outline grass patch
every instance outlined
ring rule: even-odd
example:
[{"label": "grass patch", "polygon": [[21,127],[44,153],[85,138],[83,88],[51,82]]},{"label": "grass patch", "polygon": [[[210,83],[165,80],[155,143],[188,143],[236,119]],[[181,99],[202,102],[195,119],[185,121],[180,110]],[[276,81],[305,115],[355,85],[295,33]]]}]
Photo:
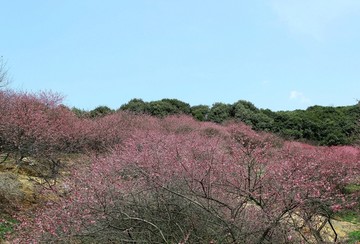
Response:
[{"label": "grass patch", "polygon": [[12,218],[8,216],[1,216],[0,214],[0,241],[5,239],[5,237],[6,235],[11,233],[14,229],[14,227],[18,222],[17,220]]},{"label": "grass patch", "polygon": [[352,244],[359,243],[360,241],[360,230],[358,231],[353,231],[348,234],[349,239],[349,243],[354,243]]},{"label": "grass patch", "polygon": [[360,184],[350,184],[346,186],[344,190],[346,191],[344,192],[350,194],[352,193],[359,192],[360,190]]},{"label": "grass patch", "polygon": [[[359,204],[351,209],[344,210],[337,213],[336,214],[335,218],[336,218],[343,221],[349,222],[355,224],[360,224],[360,202]],[[351,194],[355,193],[360,192],[360,184],[348,184],[344,189],[344,193],[347,194]],[[360,232],[359,230],[359,234],[360,236]]]},{"label": "grass patch", "polygon": [[345,210],[336,214],[336,219],[339,219],[343,221],[349,222],[355,224],[360,224],[360,217],[359,212],[352,210]]}]

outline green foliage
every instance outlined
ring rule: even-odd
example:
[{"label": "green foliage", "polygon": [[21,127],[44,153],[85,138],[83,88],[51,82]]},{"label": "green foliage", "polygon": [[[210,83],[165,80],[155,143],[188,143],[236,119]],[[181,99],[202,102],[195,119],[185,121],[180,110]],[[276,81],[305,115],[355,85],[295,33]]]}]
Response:
[{"label": "green foliage", "polygon": [[336,217],[344,221],[356,224],[360,224],[360,218],[359,211],[354,210],[356,209],[350,210],[352,209],[347,209],[342,211],[341,211],[336,214]]},{"label": "green foliage", "polygon": [[191,113],[194,118],[200,121],[206,121],[207,119],[208,113],[209,115],[210,110],[209,106],[205,105],[199,105],[191,107]]},{"label": "green foliage", "polygon": [[254,125],[255,121],[254,120],[255,115],[258,113],[258,109],[251,103],[246,101],[241,100],[233,104],[234,113],[234,117],[244,122],[249,125]]},{"label": "green foliage", "polygon": [[239,120],[247,124],[252,126],[254,130],[263,130],[267,131],[271,130],[272,125],[273,123],[273,119],[266,114],[262,112],[262,111],[255,107],[255,105],[250,102],[242,100],[239,101],[233,104],[233,109],[234,117]]},{"label": "green foliage", "polygon": [[122,105],[119,110],[125,110],[133,112],[137,114],[143,114],[148,113],[148,103],[145,102],[141,99],[136,99],[136,98],[131,100],[126,104]]},{"label": "green foliage", "polygon": [[113,110],[106,106],[98,106],[98,107],[90,111],[89,116],[92,118],[100,117],[110,114],[114,112]]},{"label": "green foliage", "polygon": [[282,111],[275,113],[272,131],[281,135],[287,138],[292,139],[311,141],[321,145],[339,145],[350,144],[358,140],[359,130],[359,126],[358,122],[360,117],[360,108],[357,106],[333,107],[312,106],[306,110]]},{"label": "green foliage", "polygon": [[182,113],[183,114],[190,114],[191,112],[191,108],[189,104],[181,101],[177,99],[163,99],[160,101],[165,102],[166,102],[170,104],[175,107],[176,107],[176,109],[175,113],[178,114]]},{"label": "green foliage", "polygon": [[190,114],[191,110],[190,105],[179,100],[175,99],[163,99],[158,101],[154,101],[147,103],[140,99],[131,99],[128,103],[121,106],[119,110],[125,110],[133,112],[137,114],[149,114],[154,116],[163,117],[168,115],[179,114]]},{"label": "green foliage", "polygon": [[208,117],[208,120],[211,121],[218,123],[221,123],[231,118],[232,110],[232,106],[228,104],[220,103],[215,103],[210,110]]},{"label": "green foliage", "polygon": [[149,103],[149,113],[154,116],[163,117],[170,115],[176,114],[178,111],[177,107],[170,103],[166,101],[160,100],[162,101],[154,101]]},{"label": "green foliage", "polygon": [[360,184],[350,184],[345,187],[345,192],[348,193],[360,192]]}]

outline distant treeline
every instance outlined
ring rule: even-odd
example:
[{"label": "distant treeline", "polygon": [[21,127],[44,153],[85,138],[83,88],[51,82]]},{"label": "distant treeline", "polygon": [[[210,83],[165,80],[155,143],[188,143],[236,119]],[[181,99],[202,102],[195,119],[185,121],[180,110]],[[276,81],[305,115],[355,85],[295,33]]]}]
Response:
[{"label": "distant treeline", "polygon": [[[148,114],[153,116],[164,117],[169,115],[184,114],[190,115],[200,121],[211,121],[217,123],[223,123],[232,120],[242,121],[258,131],[265,131],[275,133],[285,138],[313,143],[319,145],[342,145],[359,143],[360,133],[360,103],[350,106],[335,107],[325,106],[311,106],[305,110],[285,111],[281,111],[275,112],[268,109],[260,109],[250,102],[243,100],[239,100],[233,104],[215,103],[211,106],[204,105],[190,106],[189,104],[176,99],[164,99],[156,101],[145,102],[141,99],[133,99],[121,106],[119,110],[130,111],[137,114]],[[106,106],[100,106],[90,111],[85,111],[74,108],[72,109],[78,116],[82,116],[95,118],[116,112]]]}]

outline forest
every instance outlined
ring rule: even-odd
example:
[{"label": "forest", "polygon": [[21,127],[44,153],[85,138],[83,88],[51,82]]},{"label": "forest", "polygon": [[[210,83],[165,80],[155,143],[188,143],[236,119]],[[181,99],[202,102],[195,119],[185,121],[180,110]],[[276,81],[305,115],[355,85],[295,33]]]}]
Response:
[{"label": "forest", "polygon": [[[270,243],[335,243],[342,242],[355,243],[360,240],[360,158],[359,135],[360,106],[328,107],[314,106],[304,110],[274,112],[267,109],[258,109],[250,102],[241,100],[233,104],[215,103],[210,107],[205,105],[192,106],[176,99],[163,99],[159,101],[145,102],[140,99],[133,99],[116,110],[101,105],[90,112],[64,106],[61,95],[49,92],[29,93],[2,89],[0,95],[0,239],[13,243]],[[346,222],[346,232],[337,225]]]}]

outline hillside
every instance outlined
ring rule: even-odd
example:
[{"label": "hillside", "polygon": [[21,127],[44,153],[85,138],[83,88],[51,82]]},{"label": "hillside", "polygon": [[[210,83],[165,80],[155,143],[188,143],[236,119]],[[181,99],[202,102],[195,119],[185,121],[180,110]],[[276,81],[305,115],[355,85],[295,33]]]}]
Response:
[{"label": "hillside", "polygon": [[[96,109],[85,116],[80,116],[61,104],[61,100],[56,94],[48,93],[35,94],[4,91],[0,93],[0,110],[4,116],[0,117],[0,140],[1,144],[0,165],[0,238],[15,243],[122,243],[126,242],[165,243],[244,243],[299,243],[303,242],[320,243],[356,238],[359,218],[352,218],[353,223],[345,233],[338,225],[344,220],[359,213],[359,202],[360,148],[356,146],[318,146],[284,139],[272,133],[253,129],[241,121],[199,121],[188,115],[151,116],[143,113],[109,110],[104,107]],[[237,104],[235,111],[242,111],[241,106],[251,104],[242,102]],[[214,108],[224,108],[221,103]],[[157,112],[163,111],[157,107]]]},{"label": "hillside", "polygon": [[[310,107],[305,110],[285,111],[279,111],[275,112],[268,109],[259,109],[249,101],[240,100],[234,104],[214,103],[211,107],[204,105],[191,106],[187,103],[174,99],[163,99],[158,101],[146,102],[140,99],[134,99],[118,108],[122,111],[130,111],[136,114],[146,114],[159,117],[164,117],[170,115],[183,114],[190,115],[200,121],[208,121],[218,123],[224,123],[231,120],[244,122],[255,130],[260,131],[272,132],[286,139],[302,141],[318,145],[348,145],[360,143],[360,104],[355,105],[338,107],[314,106]],[[97,117],[116,112],[105,106],[100,106],[89,112],[73,109],[79,116]]]}]

